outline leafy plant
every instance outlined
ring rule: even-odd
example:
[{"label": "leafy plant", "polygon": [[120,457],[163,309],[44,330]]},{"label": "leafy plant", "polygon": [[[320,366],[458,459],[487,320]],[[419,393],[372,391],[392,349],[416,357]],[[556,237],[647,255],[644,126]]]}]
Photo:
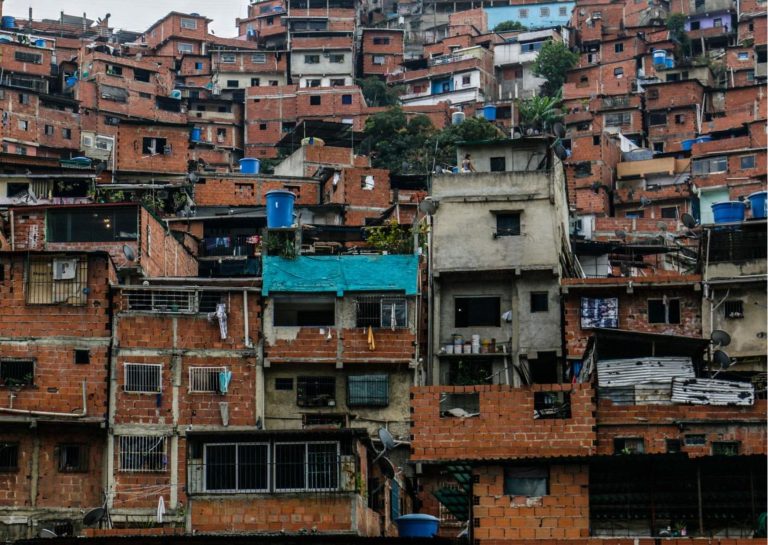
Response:
[{"label": "leafy plant", "polygon": [[413,252],[413,231],[400,225],[395,219],[391,219],[382,226],[372,227],[365,228],[366,236],[366,245],[379,251],[386,251],[393,254],[407,254]]},{"label": "leafy plant", "polygon": [[373,107],[385,107],[398,105],[400,102],[399,96],[404,92],[404,86],[391,86],[375,76],[362,79],[357,79],[355,83],[360,87],[367,104]]},{"label": "leafy plant", "polygon": [[673,13],[668,16],[665,24],[670,33],[670,38],[677,43],[678,50],[677,55],[678,60],[684,57],[690,56],[691,52],[691,41],[685,29],[686,16],[681,13]]},{"label": "leafy plant", "polygon": [[542,85],[542,91],[545,95],[556,96],[561,90],[566,78],[567,71],[574,67],[577,63],[579,59],[579,55],[570,50],[567,45],[562,42],[550,40],[544,43],[539,52],[533,66],[533,73],[546,79],[546,83]]},{"label": "leafy plant", "polygon": [[536,96],[519,101],[518,106],[521,126],[525,129],[530,128],[537,130],[546,130],[554,123],[562,119],[563,115],[559,108],[561,97],[559,93],[553,97],[547,96]]},{"label": "leafy plant", "polygon": [[268,233],[264,246],[266,248],[268,255],[276,255],[288,259],[294,259],[297,257],[297,253],[292,232],[286,233]]},{"label": "leafy plant", "polygon": [[526,31],[527,27],[525,26],[519,21],[508,20],[500,23],[495,26],[493,30],[494,32],[517,31]]}]

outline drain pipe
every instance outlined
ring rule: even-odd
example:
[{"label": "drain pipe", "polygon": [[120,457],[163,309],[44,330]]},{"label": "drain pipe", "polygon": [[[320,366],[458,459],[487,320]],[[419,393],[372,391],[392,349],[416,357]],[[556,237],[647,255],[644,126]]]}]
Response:
[{"label": "drain pipe", "polygon": [[[68,413],[15,409],[8,407],[0,407],[0,412],[25,415],[30,416],[45,416],[64,417],[81,418],[87,416],[86,393],[86,381],[83,381],[82,386],[82,399],[83,403],[82,412],[78,413]],[[15,394],[11,394],[10,404],[12,405]]]}]

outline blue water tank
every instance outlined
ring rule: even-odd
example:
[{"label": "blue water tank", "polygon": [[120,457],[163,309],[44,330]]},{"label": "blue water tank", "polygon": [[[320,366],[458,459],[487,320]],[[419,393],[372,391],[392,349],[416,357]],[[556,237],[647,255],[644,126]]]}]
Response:
[{"label": "blue water tank", "polygon": [[260,170],[260,163],[259,159],[253,158],[244,158],[239,161],[240,167],[240,172],[244,174],[258,174]]},{"label": "blue water tank", "polygon": [[274,190],[266,193],[267,228],[285,228],[290,227],[293,223],[293,214],[295,198],[295,194],[289,191],[283,190]]},{"label": "blue water tank", "polygon": [[411,514],[398,517],[395,521],[398,528],[399,537],[412,538],[429,538],[433,537],[438,533],[439,525],[439,519],[433,516],[424,514]]},{"label": "blue water tank", "polygon": [[688,140],[683,140],[681,143],[681,150],[684,151],[691,151],[692,147],[693,144],[696,143],[696,139],[686,139]]},{"label": "blue water tank", "polygon": [[191,142],[200,142],[201,140],[201,129],[196,127],[195,127],[191,129],[190,138]]},{"label": "blue water tank", "polygon": [[662,49],[658,49],[653,51],[653,65],[666,65],[666,58],[667,52]]},{"label": "blue water tank", "polygon": [[78,79],[74,76],[69,76],[65,78],[65,86],[68,88],[74,87],[77,83]]},{"label": "blue water tank", "polygon": [[458,125],[465,121],[465,113],[463,112],[457,111],[459,112],[453,112],[451,117],[452,121],[452,125]]},{"label": "blue water tank", "polygon": [[675,60],[673,56],[667,56],[665,63],[666,68],[671,69],[675,67]]},{"label": "blue water tank", "polygon": [[36,39],[34,43],[36,47],[42,48],[45,47],[46,43],[44,39]]},{"label": "blue water tank", "polygon": [[750,194],[747,198],[749,199],[751,207],[753,219],[765,219],[768,215],[768,191],[761,191]]},{"label": "blue water tank", "polygon": [[3,29],[14,29],[16,28],[15,21],[15,17],[11,16],[2,16],[2,18],[0,21],[0,27]]},{"label": "blue water tank", "polygon": [[483,115],[487,121],[496,121],[496,113],[497,107],[494,105],[487,105],[483,107]]},{"label": "blue water tank", "polygon": [[715,203],[711,205],[715,223],[725,223],[742,222],[744,219],[746,206],[744,202],[738,201],[727,201],[723,202]]}]

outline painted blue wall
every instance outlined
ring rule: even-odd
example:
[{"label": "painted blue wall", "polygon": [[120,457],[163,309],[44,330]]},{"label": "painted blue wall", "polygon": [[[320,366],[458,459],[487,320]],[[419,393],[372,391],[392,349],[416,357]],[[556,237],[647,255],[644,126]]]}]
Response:
[{"label": "painted blue wall", "polygon": [[[493,29],[497,24],[507,21],[518,21],[531,30],[535,29],[548,28],[566,25],[569,22],[572,10],[575,6],[575,2],[570,1],[568,2],[554,2],[548,3],[485,8],[487,14],[489,29]],[[541,8],[549,8],[549,16],[541,16]],[[527,17],[521,17],[520,9],[527,10]],[[560,8],[565,8],[565,15],[560,15]]]}]

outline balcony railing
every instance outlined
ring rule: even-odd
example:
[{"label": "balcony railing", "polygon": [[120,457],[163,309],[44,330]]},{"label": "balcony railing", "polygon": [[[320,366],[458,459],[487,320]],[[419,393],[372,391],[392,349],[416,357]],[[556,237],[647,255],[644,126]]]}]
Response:
[{"label": "balcony railing", "polygon": [[252,235],[238,235],[234,236],[210,237],[204,237],[199,252],[200,257],[251,257],[255,255],[257,244],[257,239]]},{"label": "balcony railing", "polygon": [[720,230],[711,230],[706,234],[709,238],[708,245],[708,263],[739,262],[758,260],[765,260],[768,255],[766,248],[767,238],[765,229],[752,229],[724,228]]}]

